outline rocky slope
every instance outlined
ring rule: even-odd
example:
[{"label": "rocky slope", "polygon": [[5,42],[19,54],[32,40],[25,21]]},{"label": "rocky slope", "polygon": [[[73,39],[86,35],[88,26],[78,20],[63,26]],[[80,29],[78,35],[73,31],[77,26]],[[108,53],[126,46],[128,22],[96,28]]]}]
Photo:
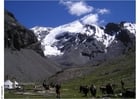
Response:
[{"label": "rocky slope", "polygon": [[22,25],[18,22],[13,14],[7,11],[5,11],[4,16],[5,17],[4,21],[5,29],[4,37],[5,45],[4,43],[5,48],[4,52],[5,52],[4,60],[5,64],[4,69],[5,77],[15,78],[19,81],[26,82],[30,82],[34,81],[43,80],[59,71],[60,70],[54,62],[52,62],[47,58],[43,57],[43,53],[41,49],[40,43],[37,39],[33,32],[30,30],[29,30]]}]

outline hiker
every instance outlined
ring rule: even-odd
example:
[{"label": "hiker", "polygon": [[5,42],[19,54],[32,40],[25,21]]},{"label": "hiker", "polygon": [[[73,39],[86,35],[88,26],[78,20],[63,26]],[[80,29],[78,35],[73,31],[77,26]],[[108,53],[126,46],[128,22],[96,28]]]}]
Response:
[{"label": "hiker", "polygon": [[121,81],[121,86],[124,91],[124,83],[122,79]]},{"label": "hiker", "polygon": [[90,91],[92,96],[96,97],[96,86],[92,84],[90,87]]},{"label": "hiker", "polygon": [[60,91],[61,85],[60,84],[56,84],[55,86],[56,92],[56,98],[60,98]]},{"label": "hiker", "polygon": [[44,90],[49,90],[49,85],[46,84],[46,80],[44,80],[42,85],[44,85],[42,86],[46,89]]}]

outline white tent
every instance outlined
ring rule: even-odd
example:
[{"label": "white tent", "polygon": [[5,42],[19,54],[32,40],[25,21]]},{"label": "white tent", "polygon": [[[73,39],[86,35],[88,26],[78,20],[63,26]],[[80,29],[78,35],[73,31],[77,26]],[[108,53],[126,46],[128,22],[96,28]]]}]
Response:
[{"label": "white tent", "polygon": [[13,82],[9,80],[6,80],[4,83],[4,88],[7,89],[12,89],[21,88],[21,85],[20,87],[18,82],[14,80]]},{"label": "white tent", "polygon": [[13,89],[13,82],[9,81],[11,80],[6,80],[4,83],[4,88],[7,89]]}]

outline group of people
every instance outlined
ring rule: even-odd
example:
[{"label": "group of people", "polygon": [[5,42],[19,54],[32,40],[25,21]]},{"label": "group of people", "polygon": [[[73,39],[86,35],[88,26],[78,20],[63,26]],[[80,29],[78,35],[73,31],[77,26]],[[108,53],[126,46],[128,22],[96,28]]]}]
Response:
[{"label": "group of people", "polygon": [[[90,87],[86,85],[87,86],[83,86],[81,85],[79,89],[81,94],[82,92],[86,98],[86,96],[87,96],[90,91],[91,96],[96,97],[96,94],[97,90],[95,85],[93,84],[91,84]],[[114,90],[113,90],[115,85],[114,83],[114,87],[112,84],[109,83],[104,86],[102,86],[99,88],[103,95],[104,94],[113,95],[114,94]],[[122,90],[126,89],[124,87],[124,83],[121,79],[121,86]]]},{"label": "group of people", "polygon": [[[89,88],[86,84],[86,86],[80,86],[80,90],[79,88],[81,94],[82,92],[86,98],[86,96],[87,96],[90,91],[91,96],[96,97],[97,90],[95,85],[93,84],[91,84]],[[102,86],[100,87],[100,91],[104,94],[114,94],[114,91],[112,86],[109,82],[106,86]]]},{"label": "group of people", "polygon": [[[91,86],[84,85],[86,86],[80,85],[79,90],[80,93],[84,94],[85,97],[89,95],[88,94],[89,92],[92,97],[96,97],[97,90],[95,85],[93,84],[89,85]],[[100,87],[100,91],[104,94],[114,94],[114,91],[112,86],[109,82],[108,84],[105,85],[107,86],[102,86]],[[61,84],[57,84],[59,83],[53,85],[54,89],[55,87],[56,94],[56,98],[60,98],[60,94]],[[43,83],[44,84],[42,84],[45,89],[48,90],[49,90],[49,85],[47,85],[45,79]],[[121,85],[122,89],[126,89],[124,87],[124,83],[121,79]]]}]

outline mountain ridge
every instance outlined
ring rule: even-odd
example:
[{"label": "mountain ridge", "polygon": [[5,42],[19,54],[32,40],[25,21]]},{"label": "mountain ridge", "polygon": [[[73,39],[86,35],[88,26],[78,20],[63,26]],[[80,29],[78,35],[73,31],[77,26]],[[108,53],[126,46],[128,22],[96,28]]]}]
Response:
[{"label": "mountain ridge", "polygon": [[[123,21],[119,23],[109,23],[105,26],[99,26],[96,24],[83,24],[81,21],[77,20],[76,21],[66,24],[53,28],[52,27],[49,31],[50,26],[48,29],[44,27],[43,26],[44,31],[43,29],[42,31],[40,26],[39,33],[37,28],[31,28],[31,29],[35,34],[39,34],[41,35],[36,35],[39,41],[41,41],[41,44],[44,55],[48,57],[62,65],[64,64],[75,65],[82,65],[79,60],[85,61],[84,64],[89,63],[89,61],[93,61],[98,64],[99,62],[96,61],[103,61],[107,58],[109,59],[120,55],[127,51],[124,50],[131,49],[135,49],[135,34],[136,36],[135,24],[133,23]],[[39,40],[40,36],[42,36],[41,32],[42,34],[43,32],[43,36],[41,40]],[[45,31],[44,30],[48,30],[45,35]],[[75,53],[76,55],[73,54]]]}]

